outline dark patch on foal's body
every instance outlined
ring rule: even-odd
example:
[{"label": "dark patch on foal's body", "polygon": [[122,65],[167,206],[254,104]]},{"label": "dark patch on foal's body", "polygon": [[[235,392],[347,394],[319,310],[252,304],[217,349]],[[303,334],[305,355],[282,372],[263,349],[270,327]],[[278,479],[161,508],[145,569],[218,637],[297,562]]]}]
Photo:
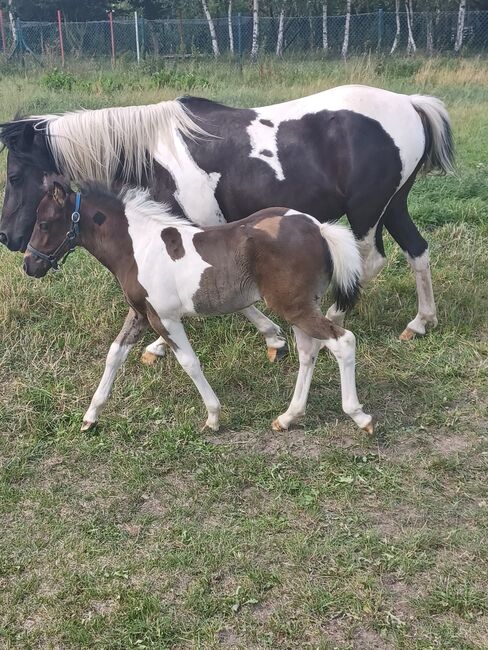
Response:
[{"label": "dark patch on foal's body", "polygon": [[259,119],[260,123],[264,125],[272,128],[274,125],[272,121],[267,119]]},{"label": "dark patch on foal's body", "polygon": [[164,229],[161,233],[161,237],[166,247],[167,252],[171,259],[175,261],[181,259],[185,254],[185,250],[182,241],[181,235],[179,231],[174,227],[169,227]]},{"label": "dark patch on foal's body", "polygon": [[195,311],[202,314],[221,314],[245,308],[262,297],[270,309],[315,338],[324,339],[340,336],[343,331],[324,318],[319,309],[319,301],[332,275],[332,262],[326,241],[322,237],[317,225],[306,216],[294,215],[285,216],[288,208],[272,208],[262,210],[239,222],[205,229],[192,237],[195,249],[210,266],[202,274],[198,291],[193,296]]}]

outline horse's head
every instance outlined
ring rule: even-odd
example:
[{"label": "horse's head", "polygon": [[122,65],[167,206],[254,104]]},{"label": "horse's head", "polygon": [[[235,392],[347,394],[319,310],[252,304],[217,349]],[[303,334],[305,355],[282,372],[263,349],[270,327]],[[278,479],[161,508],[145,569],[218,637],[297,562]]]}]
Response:
[{"label": "horse's head", "polygon": [[70,206],[70,189],[59,176],[54,181],[52,177],[46,180],[45,193],[37,208],[37,215],[31,237],[24,258],[23,268],[28,275],[39,278],[44,276],[70,249],[74,242],[67,235],[70,231],[72,223],[72,206]]},{"label": "horse's head", "polygon": [[13,251],[24,250],[30,237],[35,222],[36,208],[44,193],[43,184],[44,173],[54,171],[53,161],[48,148],[44,132],[38,132],[35,128],[36,121],[31,120],[17,120],[0,126],[0,142],[8,149],[7,164],[7,175],[3,207],[0,223],[0,241]]}]

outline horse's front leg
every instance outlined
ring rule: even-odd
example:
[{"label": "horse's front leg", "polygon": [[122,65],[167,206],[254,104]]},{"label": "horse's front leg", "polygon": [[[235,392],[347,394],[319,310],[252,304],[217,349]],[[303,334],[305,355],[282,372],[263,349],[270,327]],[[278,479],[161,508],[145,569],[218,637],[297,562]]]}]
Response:
[{"label": "horse's front leg", "polygon": [[125,361],[130,350],[147,328],[148,324],[146,317],[131,308],[125,320],[124,324],[117,337],[111,345],[106,360],[105,369],[101,380],[88,409],[84,416],[81,430],[85,431],[95,426],[100,413],[107,401],[117,372],[120,367]]},{"label": "horse's front leg", "polygon": [[[221,407],[219,400],[204,375],[201,368],[199,360],[192,348],[182,324],[180,321],[170,320],[165,319],[160,321],[166,331],[162,332],[181,366],[193,381],[201,396],[207,409],[208,416],[204,428],[207,427],[215,431],[219,430],[219,419]],[[158,322],[150,323],[157,329]]]}]

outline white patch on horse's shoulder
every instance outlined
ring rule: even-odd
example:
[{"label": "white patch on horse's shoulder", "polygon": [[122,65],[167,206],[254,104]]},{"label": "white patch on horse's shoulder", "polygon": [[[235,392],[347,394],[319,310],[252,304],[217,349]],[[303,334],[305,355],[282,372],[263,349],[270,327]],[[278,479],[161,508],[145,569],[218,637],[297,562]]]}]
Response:
[{"label": "white patch on horse's shoulder", "polygon": [[297,215],[304,214],[296,210],[290,209],[283,215],[286,216]]},{"label": "white patch on horse's shoulder", "polygon": [[176,185],[175,197],[184,211],[186,216],[195,224],[205,226],[216,225],[226,223],[215,196],[215,191],[222,175],[216,172],[208,174],[198,166],[191,156],[187,146],[179,134],[175,139],[176,156],[163,142],[158,143],[155,153],[155,160],[169,171]]}]

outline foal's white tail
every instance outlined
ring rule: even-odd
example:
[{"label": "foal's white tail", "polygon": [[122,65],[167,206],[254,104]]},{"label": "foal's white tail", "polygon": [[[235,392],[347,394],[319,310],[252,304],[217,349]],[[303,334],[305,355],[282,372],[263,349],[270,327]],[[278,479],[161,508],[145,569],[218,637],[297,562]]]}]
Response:
[{"label": "foal's white tail", "polygon": [[357,242],[352,232],[348,227],[337,224],[323,223],[320,227],[321,234],[327,243],[332,258],[333,272],[332,278],[336,303],[341,311],[345,311],[353,305],[358,296],[360,288],[359,282],[362,268],[362,262]]}]

